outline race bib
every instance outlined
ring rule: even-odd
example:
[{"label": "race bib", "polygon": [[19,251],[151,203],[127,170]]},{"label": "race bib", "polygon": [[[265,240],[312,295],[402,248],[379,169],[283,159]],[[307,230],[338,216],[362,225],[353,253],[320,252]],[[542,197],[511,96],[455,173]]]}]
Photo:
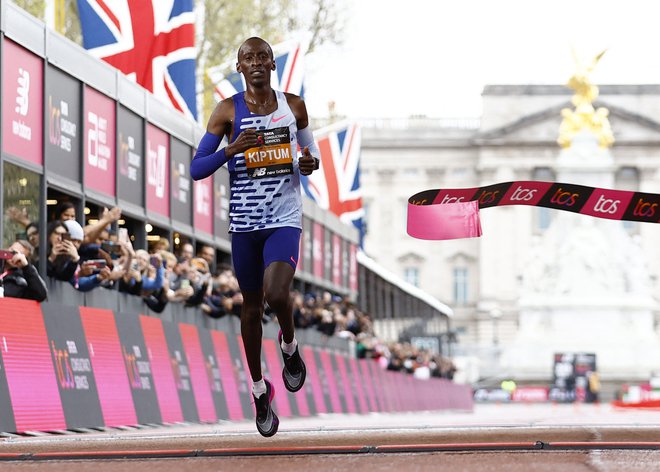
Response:
[{"label": "race bib", "polygon": [[282,127],[273,129],[256,131],[257,139],[260,145],[245,151],[245,160],[247,168],[247,173],[250,178],[261,178],[285,175],[293,173],[293,158],[291,147],[290,131],[289,127]]}]

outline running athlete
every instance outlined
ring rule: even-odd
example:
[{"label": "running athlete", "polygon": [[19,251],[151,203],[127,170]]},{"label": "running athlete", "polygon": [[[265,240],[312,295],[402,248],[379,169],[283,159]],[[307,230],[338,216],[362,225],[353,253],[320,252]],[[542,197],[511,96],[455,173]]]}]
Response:
[{"label": "running athlete", "polygon": [[[257,430],[267,438],[277,432],[279,421],[271,406],[274,390],[272,384],[262,376],[261,364],[262,320],[265,300],[277,315],[280,327],[279,341],[284,361],[282,376],[287,389],[292,392],[300,390],[305,382],[306,370],[295,339],[290,289],[299,256],[299,244],[302,227],[302,203],[300,191],[300,175],[310,175],[318,166],[318,152],[312,134],[304,101],[298,96],[273,90],[271,86],[271,73],[277,68],[270,44],[260,38],[253,37],[246,40],[238,50],[237,71],[245,76],[246,90],[218,103],[208,122],[207,131],[201,140],[191,165],[190,174],[194,180],[206,178],[227,162],[230,175],[230,227],[233,265],[244,300],[241,313],[241,333],[253,385],[252,392],[255,401]],[[219,145],[226,135],[230,144],[218,150]],[[303,156],[297,157],[298,144]]]}]

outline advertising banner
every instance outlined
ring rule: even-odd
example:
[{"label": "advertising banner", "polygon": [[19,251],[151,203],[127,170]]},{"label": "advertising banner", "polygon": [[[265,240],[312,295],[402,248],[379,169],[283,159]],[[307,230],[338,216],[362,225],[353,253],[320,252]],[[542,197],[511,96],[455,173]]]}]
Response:
[{"label": "advertising banner", "polygon": [[[197,327],[195,325],[179,323],[179,328],[182,344],[188,363],[188,367],[190,374],[190,381],[199,417],[199,421],[206,422],[215,422],[217,419],[214,402],[212,395],[212,387],[204,354],[202,351]],[[216,365],[215,359],[213,355],[212,364]]]},{"label": "advertising banner", "polygon": [[133,204],[141,208],[144,206],[144,123],[141,117],[120,105],[118,109],[117,125],[118,141],[118,161],[117,194],[120,199]]},{"label": "advertising banner", "polygon": [[176,423],[184,420],[176,384],[175,375],[171,361],[162,321],[158,318],[141,315],[139,317],[147,351],[153,374],[154,385],[163,423]]},{"label": "advertising banner", "polygon": [[350,262],[350,242],[347,240],[342,240],[341,246],[342,274],[342,279],[341,286],[345,288],[349,288]]},{"label": "advertising banner", "polygon": [[[243,410],[239,393],[239,380],[233,359],[229,349],[228,341],[224,332],[213,330],[210,332],[216,357],[228,412],[227,412],[229,420],[240,420],[244,419]],[[224,417],[221,412],[220,417]]]},{"label": "advertising banner", "polygon": [[324,228],[319,222],[313,222],[313,234],[312,236],[313,240],[312,244],[313,250],[313,275],[320,278],[324,278]]},{"label": "advertising banner", "polygon": [[3,37],[2,88],[2,151],[35,164],[42,165],[43,161],[42,141],[43,129],[43,60],[12,41]]},{"label": "advertising banner", "polygon": [[146,209],[165,217],[170,217],[169,173],[169,138],[168,134],[151,124],[147,124],[146,169]]},{"label": "advertising banner", "polygon": [[91,425],[104,426],[104,421],[87,341],[84,332],[78,308],[69,306],[48,303],[41,306],[52,358],[52,362],[57,379],[60,397],[68,428],[83,428]]},{"label": "advertising banner", "polygon": [[80,82],[56,68],[49,65],[47,70],[46,93],[45,124],[47,129],[45,147],[47,169],[57,174],[77,182],[81,182],[81,136],[80,132],[81,128],[81,86]]},{"label": "advertising banner", "polygon": [[114,314],[111,310],[87,307],[80,307],[80,315],[86,339],[88,343],[91,362],[98,391],[105,426],[132,425],[137,424],[137,417],[129,384],[116,325]]},{"label": "advertising banner", "polygon": [[213,203],[214,225],[214,235],[225,240],[229,241],[229,197],[230,187],[228,170],[224,166],[214,173],[213,184],[214,194]]},{"label": "advertising banner", "polygon": [[[15,428],[9,431],[29,431],[63,429],[67,427],[58,389],[57,380],[53,367],[45,325],[39,303],[11,298],[1,298],[2,307],[0,311],[0,335],[3,371],[6,378],[14,416]],[[0,397],[0,401],[6,406],[6,398]]]},{"label": "advertising banner", "polygon": [[332,280],[333,255],[332,232],[328,228],[324,228],[324,250],[323,254],[324,266],[324,273],[323,277],[327,282]]},{"label": "advertising banner", "polygon": [[314,350],[308,346],[304,346],[302,349],[304,361],[305,361],[307,372],[307,377],[306,384],[308,383],[311,390],[313,399],[314,411],[319,414],[328,412],[328,404],[326,401],[323,386],[321,382],[315,354]]},{"label": "advertising banner", "polygon": [[343,413],[342,404],[338,384],[335,375],[336,370],[333,367],[330,353],[326,350],[319,351],[320,365],[324,375],[321,378],[323,383],[324,378],[326,382],[327,394],[330,399],[331,413]]},{"label": "advertising banner", "polygon": [[118,313],[115,317],[117,329],[121,346],[122,355],[128,377],[129,384],[139,423],[143,424],[154,423],[161,423],[162,419],[156,392],[152,366],[148,355],[148,351],[138,315],[131,313]]},{"label": "advertising banner", "polygon": [[115,121],[115,102],[98,91],[86,86],[84,90],[84,104],[85,110],[84,114],[85,138],[85,173],[84,182],[86,187],[111,197],[115,197],[116,191],[115,186],[116,178],[115,155],[116,148]]},{"label": "advertising banner", "polygon": [[312,244],[312,220],[303,215],[302,226],[300,258],[298,266],[298,270],[307,273],[312,273],[313,269]]},{"label": "advertising banner", "polygon": [[170,158],[171,168],[170,172],[171,178],[171,215],[174,220],[192,226],[192,217],[191,178],[189,174],[190,163],[192,156],[192,148],[176,139],[171,138]]},{"label": "advertising banner", "polygon": [[358,290],[358,269],[357,252],[358,250],[357,245],[351,243],[349,251],[349,290],[357,292]]},{"label": "advertising banner", "polygon": [[181,335],[177,324],[168,322],[163,322],[163,328],[169,351],[169,357],[174,376],[185,421],[195,422],[199,421],[199,416],[193,391],[193,387],[191,380],[189,364],[183,346]]},{"label": "advertising banner", "polygon": [[210,235],[213,235],[213,178],[207,178],[202,180],[194,181],[193,186],[193,214],[194,228]]},{"label": "advertising banner", "polygon": [[341,239],[339,235],[332,233],[332,281],[336,286],[341,286],[342,282],[342,262]]},{"label": "advertising banner", "polygon": [[220,365],[220,361],[217,356],[212,336],[212,331],[200,328],[198,328],[200,346],[204,357],[204,364],[215,410],[218,419],[230,419],[227,403],[227,398],[229,394],[223,386],[222,373]]}]

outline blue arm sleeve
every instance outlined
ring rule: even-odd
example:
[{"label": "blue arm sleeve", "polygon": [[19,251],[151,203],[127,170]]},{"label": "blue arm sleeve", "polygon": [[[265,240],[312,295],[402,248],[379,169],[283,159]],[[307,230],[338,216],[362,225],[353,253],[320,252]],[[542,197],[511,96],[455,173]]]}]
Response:
[{"label": "blue arm sleeve", "polygon": [[224,148],[217,150],[222,138],[207,131],[202,138],[190,166],[190,174],[193,180],[198,180],[203,179],[211,175],[231,158],[226,157]]},{"label": "blue arm sleeve", "polygon": [[162,288],[163,282],[164,273],[164,269],[162,266],[157,269],[156,275],[154,279],[147,278],[143,278],[143,282],[142,289],[145,290],[158,290]]},{"label": "blue arm sleeve", "polygon": [[77,289],[81,292],[86,292],[90,291],[100,285],[95,273],[91,275],[86,277],[80,277],[78,280],[78,284]]}]

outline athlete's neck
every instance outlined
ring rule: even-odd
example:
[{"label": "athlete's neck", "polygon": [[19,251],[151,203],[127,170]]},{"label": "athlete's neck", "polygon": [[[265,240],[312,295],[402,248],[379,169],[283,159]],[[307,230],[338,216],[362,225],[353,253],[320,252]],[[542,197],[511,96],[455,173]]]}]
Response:
[{"label": "athlete's neck", "polygon": [[269,114],[277,109],[277,99],[274,91],[269,85],[268,87],[258,88],[250,88],[249,86],[244,95],[244,98],[249,110],[253,113],[260,114]]}]

